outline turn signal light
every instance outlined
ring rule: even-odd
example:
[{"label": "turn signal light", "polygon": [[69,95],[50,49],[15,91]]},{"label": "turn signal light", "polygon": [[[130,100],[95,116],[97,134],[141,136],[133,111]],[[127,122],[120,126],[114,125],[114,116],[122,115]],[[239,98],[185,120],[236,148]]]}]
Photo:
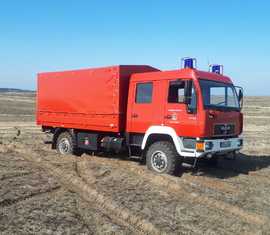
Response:
[{"label": "turn signal light", "polygon": [[204,150],[205,145],[204,142],[196,142],[196,151],[199,152],[203,152]]}]

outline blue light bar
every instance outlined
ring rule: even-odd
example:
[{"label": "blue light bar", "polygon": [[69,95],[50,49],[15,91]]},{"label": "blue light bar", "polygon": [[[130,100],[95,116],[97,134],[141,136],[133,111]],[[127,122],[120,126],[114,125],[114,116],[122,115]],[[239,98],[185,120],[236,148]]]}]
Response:
[{"label": "blue light bar", "polygon": [[217,65],[210,65],[211,72],[219,74],[223,74],[223,65],[219,65],[215,64]]},{"label": "blue light bar", "polygon": [[190,68],[192,69],[196,67],[196,60],[197,59],[193,58],[185,57],[187,58],[182,58],[182,67],[186,68]]}]

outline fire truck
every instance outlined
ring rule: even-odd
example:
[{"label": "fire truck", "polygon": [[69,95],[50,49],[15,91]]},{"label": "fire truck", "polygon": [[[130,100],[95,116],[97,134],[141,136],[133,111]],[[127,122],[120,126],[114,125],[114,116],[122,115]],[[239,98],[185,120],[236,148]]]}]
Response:
[{"label": "fire truck", "polygon": [[171,71],[163,71],[147,65],[122,65],[106,67],[56,72],[39,73],[37,81],[37,111],[36,116],[37,124],[41,126],[43,131],[52,133],[52,148],[57,150],[61,155],[73,154],[81,155],[83,151],[98,152],[124,153],[130,157],[137,157],[146,163],[148,168],[158,173],[175,174],[181,170],[181,166],[185,159],[191,159],[196,163],[201,157],[215,163],[220,156],[231,155],[237,155],[244,143],[241,135],[243,128],[243,115],[241,111],[243,100],[243,89],[234,85],[231,79],[223,74],[223,66],[215,64],[210,66],[209,71],[201,71],[196,68],[196,60],[192,58],[183,58],[182,63],[182,68]]}]

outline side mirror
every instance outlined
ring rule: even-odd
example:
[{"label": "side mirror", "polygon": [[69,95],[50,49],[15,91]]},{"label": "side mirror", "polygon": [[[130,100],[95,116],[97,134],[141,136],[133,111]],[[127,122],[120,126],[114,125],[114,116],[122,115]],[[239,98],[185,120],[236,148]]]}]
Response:
[{"label": "side mirror", "polygon": [[184,103],[188,105],[191,104],[192,92],[192,80],[187,80],[185,83],[185,91],[184,98],[185,96],[184,100]]},{"label": "side mirror", "polygon": [[239,103],[240,102],[243,100],[243,92],[240,88],[238,96]]},{"label": "side mirror", "polygon": [[237,95],[238,100],[241,110],[243,106],[243,88],[238,86],[235,86],[236,90],[238,90]]}]

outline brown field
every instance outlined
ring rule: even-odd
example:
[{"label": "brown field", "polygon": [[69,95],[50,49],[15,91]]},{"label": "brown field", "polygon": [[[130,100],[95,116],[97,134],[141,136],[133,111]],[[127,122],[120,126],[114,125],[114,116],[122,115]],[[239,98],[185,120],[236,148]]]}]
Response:
[{"label": "brown field", "polygon": [[244,130],[245,146],[240,156],[235,160],[221,160],[215,169],[200,163],[198,171],[186,168],[182,176],[176,177],[164,175],[157,175],[147,170],[145,166],[135,161],[129,161],[113,156],[92,156],[85,154],[81,157],[60,157],[43,142],[47,138],[34,123],[35,97],[33,93],[0,93],[0,234],[157,234],[161,233],[176,234],[269,234],[270,226],[270,97],[246,97],[244,110],[245,118]]}]

